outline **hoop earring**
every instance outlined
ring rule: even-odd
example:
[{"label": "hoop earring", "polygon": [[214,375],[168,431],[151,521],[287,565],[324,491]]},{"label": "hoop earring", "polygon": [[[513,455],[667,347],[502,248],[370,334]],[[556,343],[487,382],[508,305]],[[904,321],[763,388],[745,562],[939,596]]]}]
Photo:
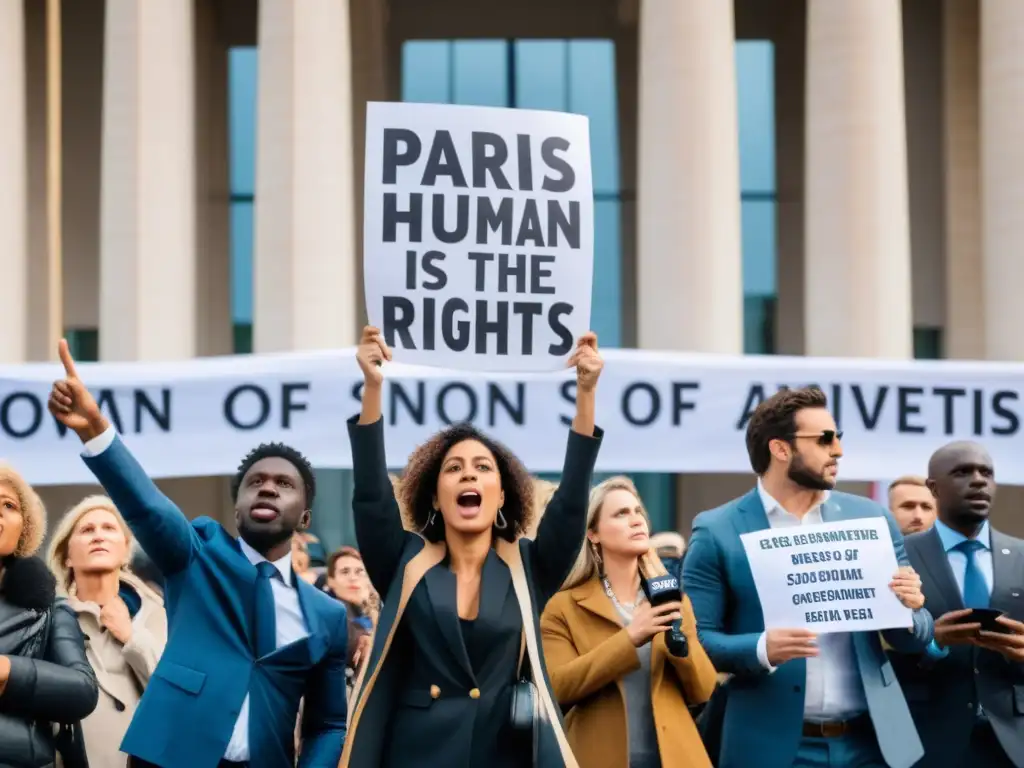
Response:
[{"label": "hoop earring", "polygon": [[494,526],[498,530],[505,530],[508,525],[501,508],[499,508]]},{"label": "hoop earring", "polygon": [[428,528],[432,526],[435,520],[436,510],[433,510],[430,514],[424,526],[420,529],[420,533],[422,533]]}]

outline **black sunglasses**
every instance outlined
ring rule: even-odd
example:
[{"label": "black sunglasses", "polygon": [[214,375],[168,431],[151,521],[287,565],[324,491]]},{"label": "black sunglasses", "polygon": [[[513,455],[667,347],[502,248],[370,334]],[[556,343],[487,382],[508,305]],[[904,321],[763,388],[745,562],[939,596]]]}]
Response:
[{"label": "black sunglasses", "polygon": [[830,446],[835,442],[842,439],[843,435],[843,431],[829,430],[825,430],[819,433],[810,434],[804,433],[793,433],[789,435],[789,439],[804,438],[815,438],[820,446]]}]

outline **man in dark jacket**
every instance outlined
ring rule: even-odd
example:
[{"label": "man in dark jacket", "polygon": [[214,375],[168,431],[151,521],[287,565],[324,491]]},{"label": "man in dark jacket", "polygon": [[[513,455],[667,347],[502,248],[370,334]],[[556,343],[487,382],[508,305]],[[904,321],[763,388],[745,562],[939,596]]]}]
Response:
[{"label": "man in dark jacket", "polygon": [[[906,538],[907,557],[921,576],[927,606],[936,618],[934,641],[923,657],[890,654],[925,748],[925,755],[916,768],[998,768],[1024,765],[1024,625],[1024,605],[1019,597],[1024,584],[1024,541],[1004,535],[990,526],[989,515],[996,489],[992,459],[982,445],[960,441],[938,449],[929,462],[927,483],[937,502],[938,520],[930,530]],[[972,609],[993,610],[1003,615],[984,631]]]}]

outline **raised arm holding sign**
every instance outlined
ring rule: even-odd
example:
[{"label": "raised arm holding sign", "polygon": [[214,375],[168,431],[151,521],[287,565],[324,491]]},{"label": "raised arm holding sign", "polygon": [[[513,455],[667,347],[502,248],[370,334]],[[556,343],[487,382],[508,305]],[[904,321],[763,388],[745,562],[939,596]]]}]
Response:
[{"label": "raised arm holding sign", "polygon": [[[596,387],[603,365],[594,333],[583,334],[567,363],[576,368],[576,414],[568,437],[562,477],[532,540],[523,535],[531,528],[533,483],[521,462],[506,448],[468,424],[455,424],[432,437],[411,454],[400,484],[401,506],[388,476],[382,412],[382,382],[393,353],[378,327],[365,328],[356,355],[364,378],[361,413],[348,421],[354,467],[353,505],[357,535],[367,572],[385,604],[363,679],[358,684],[342,767],[372,765],[426,768],[448,764],[501,766],[542,765],[577,766],[562,729],[558,708],[544,675],[540,653],[539,614],[569,573],[583,544],[591,479],[603,432],[594,424]],[[516,717],[512,703],[531,700],[541,714],[534,719],[524,707]],[[401,666],[396,665],[392,642],[402,624]],[[387,743],[386,733],[400,732],[403,738]]]}]

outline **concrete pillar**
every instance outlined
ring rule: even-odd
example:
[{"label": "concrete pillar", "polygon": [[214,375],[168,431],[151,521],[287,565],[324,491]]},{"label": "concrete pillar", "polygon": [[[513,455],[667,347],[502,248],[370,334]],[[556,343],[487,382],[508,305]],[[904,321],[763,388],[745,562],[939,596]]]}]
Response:
[{"label": "concrete pillar", "polygon": [[352,76],[349,6],[347,0],[261,0],[259,7],[259,63],[254,272],[254,347],[257,352],[339,347],[356,343],[358,331],[353,307],[362,292],[355,269],[362,245],[355,242],[353,165]]},{"label": "concrete pillar", "polygon": [[978,0],[946,0],[943,9],[943,61],[945,234],[946,238],[946,315],[945,336],[946,356],[950,358],[981,359],[985,356],[985,324],[982,264],[982,219],[980,189],[980,25]]},{"label": "concrete pillar", "polygon": [[193,3],[180,0],[107,0],[104,60],[104,100],[102,146],[100,321],[100,357],[105,360],[158,360],[191,358],[196,352],[196,241],[195,108]]},{"label": "concrete pillar", "polygon": [[0,271],[9,287],[5,297],[4,328],[0,336],[0,363],[22,363],[27,357],[28,303],[27,134],[24,6],[20,0],[9,0],[0,4]]},{"label": "concrete pillar", "polygon": [[195,5],[196,21],[195,50],[196,155],[197,191],[196,230],[197,268],[195,279],[197,330],[197,356],[233,354],[234,342],[231,297],[229,137],[228,112],[228,45],[218,34],[217,8],[213,3],[199,2]]},{"label": "concrete pillar", "polygon": [[912,324],[909,217],[901,7],[900,0],[810,0],[808,7],[806,175],[805,198],[805,354],[905,358],[912,356]]},{"label": "concrete pillar", "polygon": [[639,72],[637,258],[638,346],[648,348],[741,353],[743,346],[743,324],[740,201],[733,3],[701,0],[643,0],[639,22]]},{"label": "concrete pillar", "polygon": [[1024,277],[1024,264],[1019,249],[1024,238],[1024,147],[1020,140],[1020,123],[1024,108],[1024,64],[1020,49],[1024,26],[1024,4],[1010,0],[986,0],[980,3],[980,180],[983,259],[983,301],[985,325],[985,356],[990,359],[1024,361],[1024,335],[1020,330],[1024,314],[1019,288]]}]

